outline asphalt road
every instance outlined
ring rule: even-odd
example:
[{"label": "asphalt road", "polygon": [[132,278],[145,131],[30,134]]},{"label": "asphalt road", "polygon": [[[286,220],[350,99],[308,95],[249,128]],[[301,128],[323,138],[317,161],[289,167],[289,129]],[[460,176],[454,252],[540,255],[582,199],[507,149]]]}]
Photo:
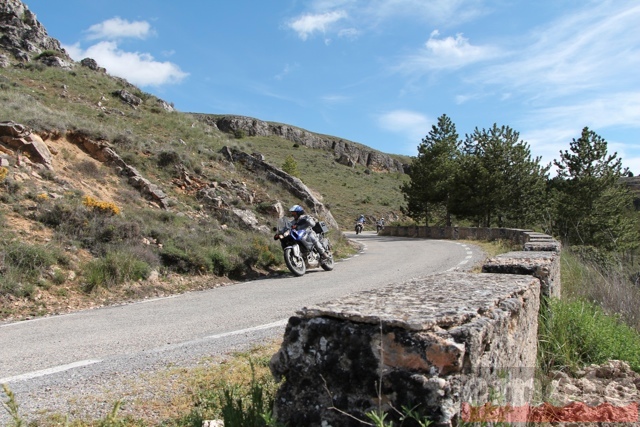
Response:
[{"label": "asphalt road", "polygon": [[319,269],[310,270],[302,277],[287,275],[136,303],[0,325],[0,384],[6,383],[19,398],[22,410],[28,413],[65,404],[59,400],[69,399],[58,393],[55,402],[48,391],[64,389],[71,393],[86,392],[115,376],[130,376],[162,366],[192,365],[202,358],[250,347],[265,340],[282,337],[287,320],[302,307],[336,299],[346,294],[375,288],[439,272],[469,268],[484,257],[479,247],[443,240],[427,240],[378,236],[370,231],[356,236],[354,232],[345,235],[365,245],[363,251],[354,257],[336,263],[335,269],[329,272]]}]

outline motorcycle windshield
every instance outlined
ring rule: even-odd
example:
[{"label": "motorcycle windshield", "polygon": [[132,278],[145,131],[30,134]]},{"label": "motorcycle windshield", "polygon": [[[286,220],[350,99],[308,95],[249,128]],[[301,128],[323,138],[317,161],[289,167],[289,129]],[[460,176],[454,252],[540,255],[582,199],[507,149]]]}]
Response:
[{"label": "motorcycle windshield", "polygon": [[292,219],[286,217],[282,217],[278,219],[277,226],[278,232],[281,233],[291,228]]}]

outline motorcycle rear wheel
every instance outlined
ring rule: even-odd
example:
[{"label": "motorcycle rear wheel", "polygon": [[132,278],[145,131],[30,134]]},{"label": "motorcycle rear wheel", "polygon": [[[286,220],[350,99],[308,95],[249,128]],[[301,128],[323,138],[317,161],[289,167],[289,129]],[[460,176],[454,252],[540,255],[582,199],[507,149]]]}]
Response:
[{"label": "motorcycle rear wheel", "polygon": [[284,257],[285,263],[290,271],[296,276],[303,276],[306,271],[306,267],[303,259],[295,256],[292,248],[286,248],[284,251]]}]

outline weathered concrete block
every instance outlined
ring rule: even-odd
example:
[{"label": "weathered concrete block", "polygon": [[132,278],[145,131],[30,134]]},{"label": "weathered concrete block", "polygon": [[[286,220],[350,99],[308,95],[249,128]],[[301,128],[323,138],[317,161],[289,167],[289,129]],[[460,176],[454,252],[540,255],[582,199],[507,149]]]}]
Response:
[{"label": "weathered concrete block", "polygon": [[482,265],[482,273],[519,274],[530,275],[539,279],[541,283],[541,291],[544,296],[560,297],[561,293],[560,260],[559,254],[555,252],[535,251],[518,251],[501,254],[489,259]]},{"label": "weathered concrete block", "polygon": [[529,241],[523,244],[523,251],[547,251],[560,253],[561,249],[561,245],[559,241],[553,240],[546,241],[544,240],[536,240],[532,241]]},{"label": "weathered concrete block", "polygon": [[446,273],[357,294],[302,310],[289,320],[281,348],[271,361],[271,371],[277,379],[286,378],[277,393],[274,412],[278,421],[294,426],[359,426],[367,420],[366,413],[380,408],[389,414],[387,420],[399,423],[399,412],[406,406],[442,425],[450,425],[458,416],[462,403],[481,405],[497,395],[513,405],[524,405],[531,396],[537,347],[537,319],[540,301],[540,280],[531,276],[495,274]]}]

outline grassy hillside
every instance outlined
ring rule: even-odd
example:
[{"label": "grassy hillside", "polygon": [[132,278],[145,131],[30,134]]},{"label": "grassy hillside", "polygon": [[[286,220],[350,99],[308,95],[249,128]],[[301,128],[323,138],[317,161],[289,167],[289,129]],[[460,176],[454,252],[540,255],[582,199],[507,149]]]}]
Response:
[{"label": "grassy hillside", "polygon": [[[173,111],[165,102],[115,77],[77,65],[72,71],[49,67],[35,62],[0,69],[0,120],[11,121],[27,126],[43,138],[53,155],[53,171],[29,163],[26,154],[7,150],[0,186],[0,224],[4,230],[0,240],[0,320],[65,311],[117,301],[175,292],[282,271],[281,250],[268,233],[249,228],[231,212],[237,209],[255,215],[258,223],[269,227],[276,221],[269,207],[279,202],[286,208],[300,200],[264,178],[226,160],[220,151],[224,146],[236,147],[248,153],[260,152],[269,164],[281,167],[289,154],[295,159],[299,177],[329,209],[342,229],[350,229],[354,219],[360,212],[371,218],[397,218],[402,198],[399,187],[407,175],[373,172],[361,167],[350,167],[337,163],[332,152],[301,147],[277,137],[237,138],[209,126],[191,114]],[[169,209],[162,209],[134,188],[117,167],[98,161],[74,141],[80,136],[111,147],[124,161],[169,196]],[[354,251],[336,229],[330,233],[338,258]],[[213,189],[223,205],[212,206],[199,197],[202,189]],[[117,92],[123,89],[143,100],[136,108],[122,101]]]}]

